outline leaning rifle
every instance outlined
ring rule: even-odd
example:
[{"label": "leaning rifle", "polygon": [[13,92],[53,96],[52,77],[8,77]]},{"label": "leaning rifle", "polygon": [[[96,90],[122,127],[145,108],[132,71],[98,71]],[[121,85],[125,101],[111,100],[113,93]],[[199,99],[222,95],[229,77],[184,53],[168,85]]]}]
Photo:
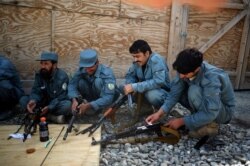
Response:
[{"label": "leaning rifle", "polygon": [[27,121],[25,125],[24,132],[23,137],[24,135],[23,142],[25,142],[29,134],[31,134],[31,135],[36,132],[37,127],[37,123],[38,124],[40,119],[40,115],[42,111],[42,109],[40,108],[35,108],[34,111],[34,113],[28,113],[28,118],[26,119]]},{"label": "leaning rifle", "polygon": [[[72,130],[73,127],[74,129],[74,125],[73,125],[77,115],[79,113],[79,109],[77,107],[77,109],[72,111],[72,117],[69,123],[66,131],[64,135],[63,140],[66,140],[69,132],[70,134]],[[81,96],[80,95],[77,99],[78,103],[78,107],[81,103],[83,103],[84,100],[83,100]],[[79,130],[75,129],[77,133],[77,131]]]},{"label": "leaning rifle", "polygon": [[106,118],[112,114],[114,114],[117,109],[127,100],[127,96],[125,95],[120,95],[118,99],[109,107],[107,111],[105,111],[105,112],[98,121],[93,124],[87,128],[77,133],[76,135],[80,134],[84,134],[88,132],[89,132],[89,136],[91,136],[101,125]]},{"label": "leaning rifle", "polygon": [[[25,122],[27,118],[28,120],[29,113],[26,113],[25,117],[23,118],[20,126],[13,134],[17,134],[21,129],[23,126],[24,124],[25,126]],[[6,139],[9,140],[14,137],[10,136]]]},{"label": "leaning rifle", "polygon": [[180,138],[180,134],[175,130],[165,127],[164,127],[162,123],[155,123],[157,124],[150,125],[146,125],[137,127],[133,127],[133,128],[127,131],[122,132],[115,134],[113,134],[109,135],[98,141],[95,140],[93,136],[92,139],[92,145],[113,143],[112,142],[113,140],[117,140],[121,138],[124,138],[134,136],[145,133],[152,133],[152,132],[156,133],[158,137],[153,139],[153,141],[160,141],[165,142],[171,144],[177,144]]}]

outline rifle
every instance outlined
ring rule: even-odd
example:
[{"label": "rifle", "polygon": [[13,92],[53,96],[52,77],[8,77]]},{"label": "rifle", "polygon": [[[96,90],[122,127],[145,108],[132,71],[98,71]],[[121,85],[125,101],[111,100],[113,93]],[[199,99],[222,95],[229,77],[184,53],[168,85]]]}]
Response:
[{"label": "rifle", "polygon": [[24,124],[25,122],[24,135],[23,133],[24,139],[23,137],[23,142],[25,142],[29,134],[31,134],[31,135],[36,132],[37,126],[37,125],[39,122],[40,115],[42,111],[42,108],[35,108],[33,112],[35,113],[28,113],[28,117],[27,115],[28,118],[26,118]]},{"label": "rifle", "polygon": [[163,123],[159,123],[161,122],[150,125],[146,125],[137,127],[133,127],[133,128],[127,131],[122,132],[115,134],[113,134],[109,135],[98,141],[95,140],[93,136],[91,145],[103,144],[112,143],[113,140],[116,140],[122,138],[134,136],[144,133],[156,133],[158,137],[157,138],[153,138],[153,141],[160,141],[165,142],[170,144],[174,144],[178,143],[179,139],[180,139],[180,135],[177,131],[163,126]]},{"label": "rifle", "polygon": [[87,128],[77,133],[76,135],[88,133],[86,132],[89,132],[89,136],[90,136],[100,127],[103,122],[107,117],[108,116],[114,113],[127,99],[126,95],[120,95],[118,99],[108,108],[98,121]]},{"label": "rifle", "polygon": [[[70,134],[72,130],[73,127],[74,129],[74,125],[73,124],[75,120],[78,113],[79,113],[79,109],[75,109],[77,110],[73,110],[72,113],[72,117],[69,123],[66,131],[64,135],[63,140],[66,140],[69,132]],[[77,98],[78,104],[78,106],[85,101],[82,99],[82,96],[80,96]],[[78,132],[78,129],[75,128],[75,131]]]},{"label": "rifle", "polygon": [[[25,122],[29,115],[27,112],[25,116],[22,120],[22,122],[20,126],[13,134],[15,134],[19,132],[23,126],[24,124],[25,126]],[[14,137],[10,136],[6,139],[9,140]]]}]

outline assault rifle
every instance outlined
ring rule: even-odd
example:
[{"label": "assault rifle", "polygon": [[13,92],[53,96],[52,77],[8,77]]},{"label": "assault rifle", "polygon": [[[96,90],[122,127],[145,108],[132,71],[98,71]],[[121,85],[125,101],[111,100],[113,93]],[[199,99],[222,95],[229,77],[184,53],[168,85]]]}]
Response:
[{"label": "assault rifle", "polygon": [[[24,124],[25,126],[25,122],[29,115],[28,112],[22,120],[22,122],[20,126],[13,134],[15,134],[19,132],[23,126]],[[6,139],[9,140],[14,137],[10,136]]]},{"label": "assault rifle", "polygon": [[138,135],[144,133],[155,133],[159,137],[153,138],[153,141],[160,141],[172,144],[177,144],[180,138],[180,134],[177,131],[163,126],[163,124],[159,122],[152,125],[146,125],[137,127],[133,127],[133,128],[127,131],[122,132],[115,134],[113,134],[109,135],[98,141],[95,140],[93,136],[92,139],[92,145],[103,144],[111,143],[113,140],[117,140],[117,139],[129,137]]},{"label": "assault rifle", "polygon": [[40,119],[40,115],[42,111],[42,108],[35,108],[33,112],[35,113],[28,113],[27,119],[26,117],[24,124],[25,122],[24,135],[23,133],[24,139],[23,137],[23,142],[25,142],[29,134],[31,134],[31,135],[35,133],[37,129],[37,124],[39,123]]},{"label": "assault rifle", "polygon": [[100,127],[103,122],[107,117],[108,116],[110,116],[115,113],[116,110],[127,100],[127,96],[125,95],[120,95],[118,99],[108,108],[98,121],[87,128],[77,133],[76,135],[88,133],[86,132],[89,132],[89,136],[90,136]]},{"label": "assault rifle", "polygon": [[[66,140],[69,132],[70,134],[72,130],[73,127],[74,129],[74,125],[73,125],[77,115],[79,113],[79,109],[75,109],[77,110],[73,110],[72,113],[72,117],[69,123],[66,131],[64,135],[63,140]],[[82,99],[82,96],[80,96],[77,98],[78,104],[78,106],[85,101]],[[75,131],[78,132],[78,129],[75,128]]]}]

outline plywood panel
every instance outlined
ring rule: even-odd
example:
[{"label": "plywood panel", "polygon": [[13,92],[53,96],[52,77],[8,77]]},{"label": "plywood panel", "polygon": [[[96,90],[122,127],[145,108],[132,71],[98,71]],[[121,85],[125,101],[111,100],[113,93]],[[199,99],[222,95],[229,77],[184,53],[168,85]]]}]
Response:
[{"label": "plywood panel", "polygon": [[[57,11],[55,18],[55,49],[61,56],[59,66],[62,66],[69,73],[73,73],[78,66],[79,56],[80,49],[91,48],[96,49],[100,54],[99,58],[101,62],[113,68],[116,76],[119,78],[124,77],[124,75],[133,60],[128,50],[133,41],[139,39],[143,39],[148,41],[152,48],[154,50],[166,56],[167,37],[168,31],[168,26],[166,22],[160,22],[136,19],[120,18],[115,17],[91,15],[78,13],[65,12]],[[152,33],[152,36],[147,34]]]},{"label": "plywood panel", "polygon": [[148,7],[142,4],[143,5],[134,4],[130,2],[129,4],[126,0],[121,0],[121,6],[120,15],[121,17],[134,18],[138,18],[142,19],[159,21],[164,22],[168,19],[169,19],[170,15],[171,6],[168,6],[164,8],[160,9],[158,8]]},{"label": "plywood panel", "polygon": [[51,15],[48,10],[27,8],[10,6],[4,5],[0,5],[0,51],[11,59],[16,66],[20,73],[22,79],[34,79],[34,70],[38,67],[35,67],[39,64],[35,60],[40,52],[44,50],[49,50],[51,42],[50,38],[51,30]]},{"label": "plywood panel", "polygon": [[[220,29],[236,15],[240,11],[236,10],[221,10],[217,13],[206,13],[195,10],[193,7],[190,11],[187,40],[186,47],[201,47],[205,43]],[[241,38],[243,23],[241,20],[239,23],[230,30],[217,42],[205,53],[205,59],[211,63],[226,70],[235,71],[237,66],[237,59],[239,51],[239,46]]]},{"label": "plywood panel", "polygon": [[[31,139],[27,139],[24,143],[20,140],[15,139],[7,140],[8,135],[16,130],[18,126],[12,125],[5,125],[0,127],[0,157],[1,155],[0,165],[9,165],[13,166],[16,165],[20,166],[25,165],[40,165],[54,142],[59,134],[61,130],[63,125],[49,125],[50,138],[54,138],[47,148],[43,148],[45,143],[39,141],[39,133],[34,134]],[[44,165],[78,165],[95,166],[99,165],[100,147],[99,145],[95,146],[91,146],[91,137],[88,137],[86,134],[84,135],[75,136],[73,132],[69,134],[66,141],[63,141],[63,136],[65,132],[66,128],[65,128],[52,149],[44,163]],[[99,140],[100,138],[100,128],[94,133],[94,137]],[[30,148],[35,148],[35,152],[31,154],[26,154],[26,149]],[[82,125],[79,127],[84,128],[89,125]]]},{"label": "plywood panel", "polygon": [[239,54],[241,37],[242,33],[242,29],[244,21],[245,20],[242,20],[228,32],[223,36],[221,38],[218,42],[211,47],[205,54],[205,59],[211,63],[228,71],[235,71],[237,67],[237,62]]},{"label": "plywood panel", "polygon": [[2,3],[15,5],[20,6],[24,6],[37,8],[41,8],[57,10],[62,10],[75,12],[88,13],[94,14],[113,15],[118,15],[119,9],[120,0],[70,0],[55,0],[57,1],[51,0],[5,0],[0,0],[0,2],[2,1]]}]

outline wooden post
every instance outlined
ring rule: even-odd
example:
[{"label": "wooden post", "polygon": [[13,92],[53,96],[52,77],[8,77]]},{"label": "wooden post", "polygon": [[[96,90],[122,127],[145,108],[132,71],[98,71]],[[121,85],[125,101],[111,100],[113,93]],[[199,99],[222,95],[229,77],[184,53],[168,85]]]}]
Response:
[{"label": "wooden post", "polygon": [[[246,71],[247,70],[248,60],[250,52],[250,4],[248,1],[248,13],[245,19],[242,36],[241,40],[240,51],[237,66],[237,70],[236,72],[238,73],[236,79],[236,88],[238,89],[242,89],[246,88],[244,82],[245,84],[245,79],[247,76],[248,75]],[[244,3],[246,3],[245,0]]]},{"label": "wooden post", "polygon": [[175,73],[172,68],[172,65],[175,60],[176,55],[182,50],[185,48],[185,44],[187,33],[188,13],[188,6],[186,5],[182,5],[179,0],[173,0],[172,5],[171,17],[170,26],[169,37],[168,54],[167,63],[169,68],[170,78],[173,78],[175,74]]}]

